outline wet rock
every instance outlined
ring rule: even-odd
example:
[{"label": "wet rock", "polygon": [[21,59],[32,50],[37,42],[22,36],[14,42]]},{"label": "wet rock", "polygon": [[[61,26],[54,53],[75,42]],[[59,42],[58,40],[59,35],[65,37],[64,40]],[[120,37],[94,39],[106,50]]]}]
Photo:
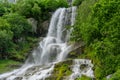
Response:
[{"label": "wet rock", "polygon": [[28,21],[32,26],[32,32],[37,33],[37,27],[38,21],[33,18],[29,18]]},{"label": "wet rock", "polygon": [[40,36],[45,37],[48,31],[49,25],[50,20],[49,19],[45,21],[42,21],[38,22],[37,31],[37,35]]},{"label": "wet rock", "polygon": [[109,80],[112,76],[112,74],[111,74],[105,77],[107,78],[105,79]]},{"label": "wet rock", "polygon": [[88,64],[81,64],[80,69],[83,70],[86,68],[87,68]]},{"label": "wet rock", "polygon": [[22,80],[24,78],[20,77],[17,77],[13,80]]},{"label": "wet rock", "polygon": [[82,42],[78,42],[80,43],[75,43],[72,51],[68,54],[68,58],[70,59],[79,58],[79,57],[83,52],[84,54],[84,43]]}]

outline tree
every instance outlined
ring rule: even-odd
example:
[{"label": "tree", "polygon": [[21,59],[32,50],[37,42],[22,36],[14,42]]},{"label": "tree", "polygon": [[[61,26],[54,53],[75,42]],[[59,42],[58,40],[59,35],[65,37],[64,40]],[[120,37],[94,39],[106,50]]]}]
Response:
[{"label": "tree", "polygon": [[24,17],[16,13],[12,13],[10,14],[4,15],[3,18],[7,20],[9,22],[11,29],[11,30],[14,34],[14,38],[13,38],[15,42],[22,37],[25,37],[23,36],[28,35],[29,31],[30,33],[32,28],[31,26]]},{"label": "tree", "polygon": [[[34,6],[32,8],[32,13],[33,17],[37,20],[39,20],[39,18],[41,15],[41,9],[36,2],[35,4],[34,2]],[[38,18],[38,16],[39,16],[39,17]]]},{"label": "tree", "polygon": [[5,6],[4,8],[3,4],[0,3],[0,16],[2,16],[6,11],[5,10]]},{"label": "tree", "polygon": [[9,23],[5,20],[1,18],[0,19],[0,59],[3,58],[7,58],[8,56],[9,50],[11,49],[13,42],[12,44],[13,33],[10,29],[10,27]]}]

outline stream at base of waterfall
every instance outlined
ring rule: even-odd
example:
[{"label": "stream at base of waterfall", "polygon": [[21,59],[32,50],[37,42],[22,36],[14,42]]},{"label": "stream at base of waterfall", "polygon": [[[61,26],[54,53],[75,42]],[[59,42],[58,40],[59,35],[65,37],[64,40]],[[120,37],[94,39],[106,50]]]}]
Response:
[{"label": "stream at base of waterfall", "polygon": [[[17,69],[13,71],[6,73],[0,75],[0,80],[44,80],[51,75],[51,74],[54,69],[55,64],[59,63],[60,62],[65,60],[69,52],[72,51],[73,47],[73,46],[68,44],[69,38],[70,40],[70,36],[72,29],[72,28],[68,30],[66,27],[67,26],[73,26],[75,21],[76,11],[76,7],[72,7],[68,8],[61,8],[57,9],[53,15],[52,16],[51,21],[49,27],[47,36],[41,41],[39,42],[39,46],[35,49],[33,51],[29,56],[24,65],[19,69]],[[75,80],[76,78],[82,76],[80,75],[85,75],[89,77],[94,77],[92,68],[93,66],[90,60],[82,59],[75,59],[74,61],[73,59],[73,64],[72,73],[67,80]],[[86,64],[87,67],[85,69],[81,70],[80,67],[82,64]]]}]

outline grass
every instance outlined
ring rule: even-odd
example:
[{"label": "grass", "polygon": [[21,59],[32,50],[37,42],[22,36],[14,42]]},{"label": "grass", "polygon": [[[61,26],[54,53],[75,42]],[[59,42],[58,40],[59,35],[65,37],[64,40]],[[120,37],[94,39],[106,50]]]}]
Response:
[{"label": "grass", "polygon": [[9,60],[0,60],[0,74],[7,72],[20,67],[21,63],[17,61]]},{"label": "grass", "polygon": [[11,54],[10,59],[17,61],[24,62],[28,55],[28,53],[30,53],[33,49],[35,47],[39,44],[38,43],[39,38],[29,37],[27,37],[27,40],[19,43],[20,44],[16,45],[16,47],[12,50]]},{"label": "grass", "polygon": [[82,77],[75,79],[78,80],[93,80],[93,79],[86,76],[80,76]]},{"label": "grass", "polygon": [[38,44],[39,38],[29,37],[28,37],[26,42],[21,42],[18,46],[17,44],[18,49],[16,50],[15,48],[12,50],[10,56],[11,54],[10,59],[6,60],[0,60],[0,74],[3,73],[13,70],[20,67],[21,65],[21,63],[23,63],[27,57],[31,50],[32,52],[33,48],[37,46]]},{"label": "grass", "polygon": [[65,60],[67,61],[60,62],[56,64],[51,76],[46,79],[47,80],[65,80],[63,79],[71,75],[72,72],[70,68],[71,68],[72,62],[72,60]]}]

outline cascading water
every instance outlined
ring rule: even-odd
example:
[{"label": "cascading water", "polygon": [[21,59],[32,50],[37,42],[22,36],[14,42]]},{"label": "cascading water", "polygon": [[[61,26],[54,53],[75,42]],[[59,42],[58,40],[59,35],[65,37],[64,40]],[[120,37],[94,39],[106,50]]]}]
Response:
[{"label": "cascading water", "polygon": [[69,80],[75,80],[77,78],[83,76],[81,75],[85,75],[89,77],[94,78],[93,69],[92,71],[93,65],[91,62],[91,60],[83,59],[75,59],[73,62],[74,65],[73,66],[72,70],[73,72],[69,78]]},{"label": "cascading water", "polygon": [[26,63],[19,69],[0,75],[0,80],[45,80],[45,78],[50,76],[52,71],[53,71],[54,67],[55,64],[59,62],[64,60],[69,52],[72,50],[72,46],[67,44],[67,42],[69,39],[70,34],[71,30],[66,30],[65,26],[70,25],[74,26],[73,25],[75,20],[76,8],[77,7],[71,7],[69,8],[59,8],[53,15],[50,24],[47,36],[40,42],[38,48],[33,51],[33,52],[26,61]]}]

